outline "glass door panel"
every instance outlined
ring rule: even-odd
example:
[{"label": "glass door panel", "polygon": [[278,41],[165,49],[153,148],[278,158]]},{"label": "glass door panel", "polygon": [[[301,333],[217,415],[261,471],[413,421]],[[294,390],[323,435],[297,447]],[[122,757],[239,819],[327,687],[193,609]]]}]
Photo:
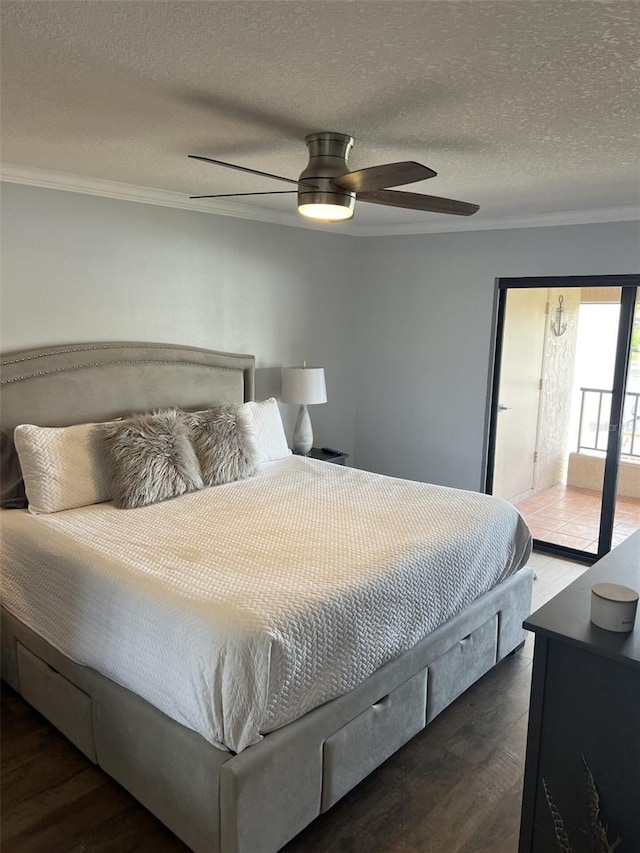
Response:
[{"label": "glass door panel", "polygon": [[525,288],[507,291],[502,341],[502,350],[493,480],[493,494],[513,502],[533,494],[535,487],[535,470],[541,390],[540,386],[546,329],[547,290]]},{"label": "glass door panel", "polygon": [[536,541],[594,556],[598,553],[605,462],[610,424],[613,382],[617,348],[621,287],[586,288],[570,287],[518,288],[506,290],[495,437],[493,493],[508,500],[516,506],[526,520]]}]

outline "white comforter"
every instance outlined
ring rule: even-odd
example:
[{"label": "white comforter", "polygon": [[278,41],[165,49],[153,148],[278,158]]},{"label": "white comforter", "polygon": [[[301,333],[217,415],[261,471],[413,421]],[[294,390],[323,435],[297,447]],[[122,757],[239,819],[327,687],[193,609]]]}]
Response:
[{"label": "white comforter", "polygon": [[107,503],[38,517],[19,510],[3,511],[3,606],[67,656],[100,671],[216,745],[239,751],[309,710],[349,690],[524,564],[530,551],[530,534],[516,511],[504,501],[478,494],[395,479],[296,456],[265,466],[250,480],[212,488],[141,509],[119,510]]}]

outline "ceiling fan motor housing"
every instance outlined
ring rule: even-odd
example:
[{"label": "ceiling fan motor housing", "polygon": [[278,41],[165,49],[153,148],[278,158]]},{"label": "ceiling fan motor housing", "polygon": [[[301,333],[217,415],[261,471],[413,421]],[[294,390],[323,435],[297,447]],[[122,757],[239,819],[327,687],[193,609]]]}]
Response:
[{"label": "ceiling fan motor housing", "polygon": [[333,183],[333,179],[350,171],[347,162],[349,154],[354,143],[354,138],[345,134],[334,132],[321,132],[307,135],[304,140],[309,150],[309,162],[299,177],[299,182],[306,181],[317,186],[317,189],[310,189],[299,183],[298,192],[298,205],[315,204],[328,204],[353,210],[355,202],[356,193],[345,190]]}]

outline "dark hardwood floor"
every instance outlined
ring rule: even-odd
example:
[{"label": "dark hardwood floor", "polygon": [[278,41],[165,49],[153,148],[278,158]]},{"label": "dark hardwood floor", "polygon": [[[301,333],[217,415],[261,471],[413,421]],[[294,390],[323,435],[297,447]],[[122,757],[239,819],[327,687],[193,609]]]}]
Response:
[{"label": "dark hardwood floor", "polygon": [[[284,848],[285,853],[517,853],[533,643],[531,634],[524,648],[499,664],[394,756]],[[80,753],[3,682],[1,706],[1,818],[0,833],[2,853],[170,853],[186,853],[187,848],[134,799]],[[534,608],[555,593],[581,570],[559,560],[540,562]]]}]

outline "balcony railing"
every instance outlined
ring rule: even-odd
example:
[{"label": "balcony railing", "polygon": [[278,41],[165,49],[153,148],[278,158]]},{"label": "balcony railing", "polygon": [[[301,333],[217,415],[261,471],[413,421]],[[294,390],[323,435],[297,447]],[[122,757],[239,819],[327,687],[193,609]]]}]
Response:
[{"label": "balcony railing", "polygon": [[[581,400],[578,444],[577,451],[586,450],[606,452],[609,432],[609,418],[612,392],[604,389],[581,388]],[[629,392],[625,394],[622,424],[622,441],[621,452],[624,456],[640,459],[640,392]]]}]

